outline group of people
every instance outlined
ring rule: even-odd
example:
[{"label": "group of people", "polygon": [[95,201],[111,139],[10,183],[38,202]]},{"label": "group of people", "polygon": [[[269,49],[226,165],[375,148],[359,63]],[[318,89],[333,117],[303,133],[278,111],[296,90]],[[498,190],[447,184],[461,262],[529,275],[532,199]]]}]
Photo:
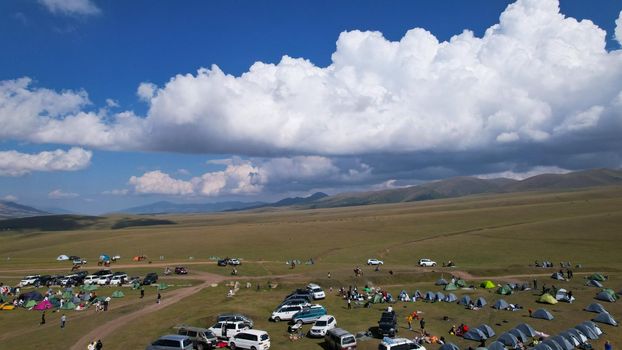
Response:
[{"label": "group of people", "polygon": [[100,339],[92,342],[87,345],[87,350],[99,350],[103,349],[103,344]]}]

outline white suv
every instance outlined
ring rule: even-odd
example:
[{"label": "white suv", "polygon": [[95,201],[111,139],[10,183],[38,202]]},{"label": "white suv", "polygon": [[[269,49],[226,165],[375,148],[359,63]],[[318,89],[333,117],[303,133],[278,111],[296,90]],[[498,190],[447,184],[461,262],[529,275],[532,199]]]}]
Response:
[{"label": "white suv", "polygon": [[97,281],[97,284],[100,285],[104,285],[108,284],[113,276],[112,274],[104,274],[106,275],[101,275]]},{"label": "white suv", "polygon": [[270,318],[270,319],[276,321],[274,322],[278,322],[282,320],[291,320],[293,315],[303,310],[303,305],[285,305],[276,309],[272,314]]},{"label": "white suv", "polygon": [[128,278],[127,274],[124,274],[120,275],[113,275],[109,282],[110,285],[118,285],[118,286],[122,285],[125,280],[126,282]]},{"label": "white suv", "polygon": [[367,261],[367,265],[382,265],[385,263],[381,260],[375,259],[368,259]]},{"label": "white suv", "polygon": [[424,258],[423,258],[419,260],[419,266],[424,267],[434,267],[438,264],[430,259]]},{"label": "white suv", "polygon": [[242,349],[265,350],[270,349],[270,339],[268,333],[264,331],[258,330],[245,330],[233,336],[229,341],[229,345],[230,349],[234,350],[239,348]]},{"label": "white suv", "polygon": [[87,285],[90,284],[97,284],[99,277],[98,275],[89,275],[85,277],[83,281],[83,284]]},{"label": "white suv", "polygon": [[248,330],[250,328],[242,321],[222,321],[217,323],[208,329],[218,338],[227,339],[238,333],[242,331]]},{"label": "white suv", "polygon": [[30,276],[26,276],[20,281],[20,285],[22,286],[26,286],[34,284],[34,283],[39,279],[40,275],[28,275]]},{"label": "white suv", "polygon": [[404,338],[389,338],[385,337],[378,347],[379,350],[409,350],[413,349],[420,350],[426,350],[426,348],[416,343],[411,340]]},{"label": "white suv", "polygon": [[314,301],[315,300],[324,299],[325,297],[325,293],[319,285],[311,283],[312,284],[307,285],[307,290],[311,291],[313,296]]},{"label": "white suv", "polygon": [[309,331],[309,336],[314,337],[324,337],[328,330],[335,328],[337,323],[335,318],[331,315],[325,315],[316,320],[312,327]]}]

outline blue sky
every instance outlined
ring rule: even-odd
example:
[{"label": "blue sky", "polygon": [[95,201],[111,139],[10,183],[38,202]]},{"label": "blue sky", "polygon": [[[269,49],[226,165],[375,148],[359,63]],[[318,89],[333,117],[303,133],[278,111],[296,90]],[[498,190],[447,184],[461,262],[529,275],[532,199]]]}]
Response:
[{"label": "blue sky", "polygon": [[[4,54],[0,56],[0,127],[0,158],[0,197],[42,207],[60,207],[83,213],[100,213],[158,200],[202,202],[235,199],[253,201],[308,194],[318,190],[330,192],[386,188],[457,175],[512,176],[518,178],[541,172],[559,172],[600,166],[621,167],[620,134],[621,58],[615,34],[622,3],[614,1],[549,0],[502,1],[357,1],[184,1],[138,1],[36,0],[0,2],[0,41]],[[262,66],[247,73],[255,62],[274,64],[274,68]],[[589,20],[594,23],[579,25],[567,19]],[[581,96],[565,104],[563,96]],[[607,32],[602,39],[596,26]],[[564,92],[558,87],[575,87]]]}]

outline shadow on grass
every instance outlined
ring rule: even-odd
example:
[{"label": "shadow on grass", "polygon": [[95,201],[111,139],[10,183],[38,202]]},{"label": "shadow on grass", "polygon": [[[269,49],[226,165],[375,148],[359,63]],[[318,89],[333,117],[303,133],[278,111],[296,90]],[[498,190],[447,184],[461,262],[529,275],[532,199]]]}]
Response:
[{"label": "shadow on grass", "polygon": [[22,218],[3,220],[0,221],[0,231],[19,231],[28,230],[51,231],[60,231],[81,229],[95,224],[103,218],[95,216],[65,215],[50,215],[48,216],[41,216]]}]

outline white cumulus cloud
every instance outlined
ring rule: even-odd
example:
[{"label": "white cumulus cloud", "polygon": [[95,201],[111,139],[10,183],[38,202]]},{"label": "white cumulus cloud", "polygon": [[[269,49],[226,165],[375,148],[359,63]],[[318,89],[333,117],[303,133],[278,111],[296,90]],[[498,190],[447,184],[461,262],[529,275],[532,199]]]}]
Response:
[{"label": "white cumulus cloud", "polygon": [[621,11],[618,18],[615,22],[616,25],[615,30],[615,37],[618,42],[621,46],[622,44],[622,11]]},{"label": "white cumulus cloud", "polygon": [[8,194],[10,195],[5,195],[5,196],[1,198],[6,201],[15,202],[18,200],[18,197],[14,195]]},{"label": "white cumulus cloud", "polygon": [[0,176],[19,176],[37,171],[75,171],[84,169],[89,166],[92,156],[92,152],[81,148],[74,147],[67,151],[58,149],[54,151],[46,151],[34,154],[21,153],[13,150],[9,151],[0,151]]},{"label": "white cumulus cloud", "polygon": [[69,199],[79,197],[79,194],[71,192],[65,192],[59,189],[56,189],[48,193],[48,198],[53,199]]},{"label": "white cumulus cloud", "polygon": [[101,11],[95,4],[92,0],[39,0],[39,3],[43,5],[46,9],[52,13],[56,14],[71,15],[96,15],[101,13]]},{"label": "white cumulus cloud", "polygon": [[167,174],[160,171],[152,171],[146,173],[139,177],[133,176],[129,179],[129,184],[134,186],[135,193],[148,194],[153,193],[175,195],[190,195],[194,193],[193,184],[186,181],[174,179]]}]

